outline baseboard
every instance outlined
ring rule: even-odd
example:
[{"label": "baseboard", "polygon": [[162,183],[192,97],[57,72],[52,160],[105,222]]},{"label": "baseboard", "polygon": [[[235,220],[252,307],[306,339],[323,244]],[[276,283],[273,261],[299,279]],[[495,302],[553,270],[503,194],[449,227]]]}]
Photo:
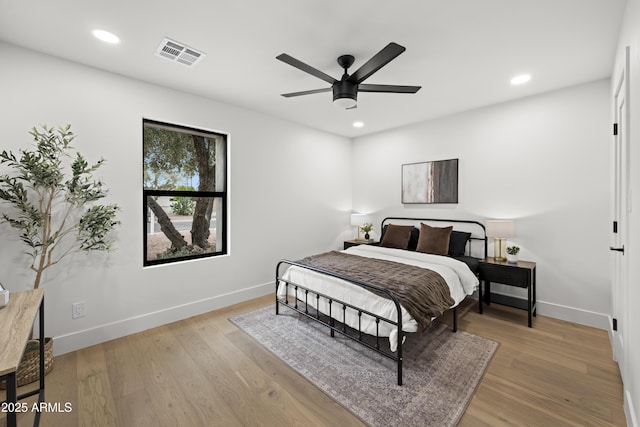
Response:
[{"label": "baseboard", "polygon": [[[600,329],[609,330],[611,325],[609,315],[557,304],[547,302],[538,300],[536,303],[536,314],[550,317]],[[519,308],[526,309],[527,303],[527,299],[496,292],[492,292],[491,302],[502,303]],[[473,296],[477,299],[477,291]]]},{"label": "baseboard", "polygon": [[[88,329],[54,337],[54,354],[59,355],[166,324],[218,309],[248,300],[266,295],[273,291],[273,283],[265,283],[238,291],[180,305]],[[537,301],[537,313],[543,315],[601,329],[608,330],[610,325],[607,315],[541,301]],[[525,299],[505,295],[515,305],[527,304]],[[501,294],[493,293],[492,301],[498,302],[494,298],[499,298]]]},{"label": "baseboard", "polygon": [[272,293],[275,287],[272,282],[258,285],[235,292],[224,294],[153,312],[88,329],[54,337],[54,355],[59,355],[142,331],[201,314]]},{"label": "baseboard", "polygon": [[541,315],[552,317],[558,319],[567,321],[604,330],[609,330],[610,328],[609,316],[605,314],[552,303],[541,301],[537,301],[537,313]]},{"label": "baseboard", "polygon": [[628,427],[639,427],[638,421],[635,410],[636,409],[640,410],[640,408],[634,408],[634,404],[630,392],[627,388],[625,391],[624,404],[624,409]]}]

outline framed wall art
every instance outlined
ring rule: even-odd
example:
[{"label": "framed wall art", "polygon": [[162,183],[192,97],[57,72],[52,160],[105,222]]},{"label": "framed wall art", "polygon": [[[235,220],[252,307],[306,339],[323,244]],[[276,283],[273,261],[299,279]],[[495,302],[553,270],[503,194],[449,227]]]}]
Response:
[{"label": "framed wall art", "polygon": [[435,204],[458,203],[458,159],[450,159],[448,160],[430,161],[426,162],[407,164],[402,164],[402,204]]}]

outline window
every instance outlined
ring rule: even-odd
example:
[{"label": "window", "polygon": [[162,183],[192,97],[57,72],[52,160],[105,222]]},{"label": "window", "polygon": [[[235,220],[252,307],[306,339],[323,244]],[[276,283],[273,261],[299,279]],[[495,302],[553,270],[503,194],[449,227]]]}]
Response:
[{"label": "window", "polygon": [[144,119],[143,124],[143,208],[145,225],[143,265],[147,266],[227,254],[227,145],[228,135]]}]

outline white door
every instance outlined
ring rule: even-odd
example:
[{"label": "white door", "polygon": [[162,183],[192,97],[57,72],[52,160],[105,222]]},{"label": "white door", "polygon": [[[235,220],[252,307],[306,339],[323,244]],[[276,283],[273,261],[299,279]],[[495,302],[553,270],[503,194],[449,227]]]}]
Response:
[{"label": "white door", "polygon": [[612,333],[614,359],[617,360],[623,377],[626,370],[625,365],[627,361],[625,355],[625,338],[629,329],[626,321],[629,308],[627,303],[628,299],[628,256],[624,255],[628,239],[630,202],[629,193],[629,131],[628,108],[629,83],[628,79],[629,63],[629,49],[627,48],[625,58],[625,65],[617,82],[614,98],[615,117],[614,146],[612,156],[613,186],[612,209],[613,219],[611,244],[612,270],[612,316],[613,320]]}]

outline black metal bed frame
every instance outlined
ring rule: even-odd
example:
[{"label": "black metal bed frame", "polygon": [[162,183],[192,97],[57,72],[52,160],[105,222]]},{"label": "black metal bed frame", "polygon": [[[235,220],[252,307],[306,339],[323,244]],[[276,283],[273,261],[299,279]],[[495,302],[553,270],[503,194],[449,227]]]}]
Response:
[{"label": "black metal bed frame", "polygon": [[[331,337],[334,337],[336,332],[396,362],[397,366],[397,383],[400,387],[403,382],[403,344],[405,333],[402,327],[402,317],[401,306],[397,298],[390,290],[354,279],[329,271],[287,260],[280,260],[276,267],[275,292],[276,290],[275,305],[276,316],[280,313],[280,304],[301,314],[329,328]],[[339,279],[383,295],[394,303],[396,310],[396,321],[381,316],[332,297],[310,289],[281,277],[280,271],[283,266],[295,266]],[[394,220],[462,223],[478,225],[482,230],[483,237],[475,237],[471,235],[470,240],[484,240],[484,254],[486,258],[487,248],[487,239],[484,225],[478,221],[446,219],[388,217],[381,221],[381,231],[386,222]],[[381,348],[380,343],[379,328],[380,322],[385,322],[397,328],[397,349],[395,353],[387,351]],[[369,335],[361,331],[361,321],[363,313],[375,319],[376,325],[375,345],[368,342],[364,339],[364,335]],[[358,311],[358,329],[352,331],[346,324],[346,309]],[[338,306],[337,309],[342,311],[343,322],[336,321],[332,308],[334,303]],[[327,301],[330,312],[322,314],[319,308],[321,297]],[[457,307],[453,307],[453,332],[457,332]],[[284,299],[278,298],[278,289],[281,282],[285,285]],[[289,286],[293,286],[295,292],[293,305],[289,301]],[[309,295],[316,300],[316,305],[310,312]],[[469,244],[469,254],[471,254],[470,242]]]}]

